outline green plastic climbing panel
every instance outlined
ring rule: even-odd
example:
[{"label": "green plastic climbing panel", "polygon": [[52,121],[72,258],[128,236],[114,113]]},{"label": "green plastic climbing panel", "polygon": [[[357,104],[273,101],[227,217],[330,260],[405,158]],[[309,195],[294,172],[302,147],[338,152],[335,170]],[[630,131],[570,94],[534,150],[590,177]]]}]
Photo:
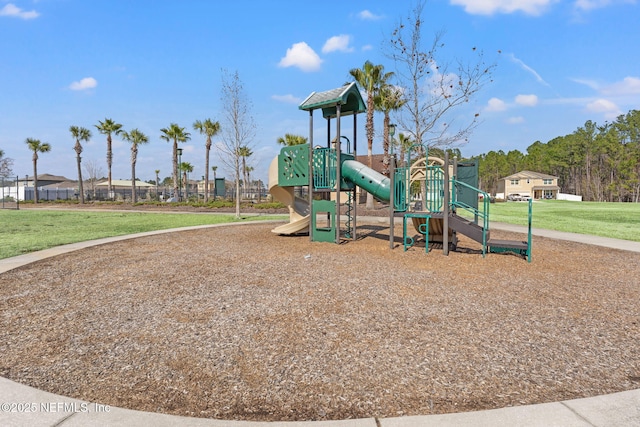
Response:
[{"label": "green plastic climbing panel", "polygon": [[[312,237],[312,241],[323,242],[336,242],[336,201],[320,200],[314,200],[312,204],[311,229]],[[318,219],[318,215],[320,215],[321,219]],[[326,215],[326,219],[322,217]]]},{"label": "green plastic climbing panel", "polygon": [[283,187],[288,186],[303,186],[309,184],[309,160],[309,144],[302,144],[304,145],[289,146],[282,148],[278,160],[278,185]]}]

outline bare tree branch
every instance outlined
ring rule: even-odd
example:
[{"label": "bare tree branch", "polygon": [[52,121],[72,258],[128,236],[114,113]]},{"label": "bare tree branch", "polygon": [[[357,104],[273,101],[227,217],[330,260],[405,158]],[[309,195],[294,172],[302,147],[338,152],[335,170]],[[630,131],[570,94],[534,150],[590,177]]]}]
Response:
[{"label": "bare tree branch", "polygon": [[396,75],[401,86],[405,88],[404,95],[406,102],[397,119],[403,129],[419,144],[435,147],[466,143],[468,137],[479,123],[479,113],[471,113],[471,117],[459,117],[460,108],[469,103],[476,94],[490,81],[495,64],[486,65],[482,52],[474,47],[470,49],[476,58],[468,63],[458,60],[448,62],[442,59],[444,46],[444,31],[436,32],[430,45],[426,49],[423,37],[423,19],[424,1],[419,1],[405,19],[401,19],[394,29],[386,47],[386,56],[393,60],[396,66]]},{"label": "bare tree branch", "polygon": [[222,143],[220,144],[221,158],[224,164],[230,168],[234,175],[236,191],[236,217],[240,218],[240,177],[241,147],[251,148],[254,144],[253,139],[256,133],[256,126],[251,113],[251,102],[246,96],[244,87],[237,71],[232,74],[223,69],[222,78],[221,100],[223,105],[223,124],[221,128]]}]

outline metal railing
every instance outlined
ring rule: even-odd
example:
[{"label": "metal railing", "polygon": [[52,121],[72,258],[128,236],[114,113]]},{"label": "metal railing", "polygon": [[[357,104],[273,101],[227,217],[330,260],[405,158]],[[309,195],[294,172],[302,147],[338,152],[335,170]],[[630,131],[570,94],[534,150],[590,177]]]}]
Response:
[{"label": "metal railing", "polygon": [[314,188],[319,189],[335,189],[336,173],[336,153],[334,149],[326,148],[317,148],[313,150],[313,180]]},{"label": "metal railing", "polygon": [[426,166],[425,175],[426,196],[426,200],[424,201],[424,205],[427,210],[431,212],[441,212],[443,208],[444,194],[445,189],[444,180],[444,173],[440,166]]}]

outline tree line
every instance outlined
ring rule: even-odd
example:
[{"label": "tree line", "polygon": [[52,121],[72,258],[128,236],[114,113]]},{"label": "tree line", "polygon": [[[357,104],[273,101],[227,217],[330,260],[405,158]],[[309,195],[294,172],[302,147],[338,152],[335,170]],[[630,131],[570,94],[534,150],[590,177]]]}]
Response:
[{"label": "tree line", "polygon": [[489,152],[476,157],[479,161],[480,187],[487,192],[495,194],[499,180],[522,170],[528,170],[557,176],[560,192],[581,195],[585,201],[616,202],[640,202],[640,110],[631,110],[626,114],[618,116],[616,120],[600,125],[590,120],[570,134],[557,137],[545,143],[536,141],[527,148],[525,154],[515,149],[506,153],[502,150]]}]

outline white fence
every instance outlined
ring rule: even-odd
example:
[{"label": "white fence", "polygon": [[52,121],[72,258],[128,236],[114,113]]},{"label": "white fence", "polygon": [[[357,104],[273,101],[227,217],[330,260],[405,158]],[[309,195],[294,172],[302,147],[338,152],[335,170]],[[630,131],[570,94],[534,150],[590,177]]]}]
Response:
[{"label": "white fence", "polygon": [[[39,201],[72,200],[78,200],[78,195],[77,190],[73,188],[61,188],[39,187],[38,194]],[[14,186],[0,187],[0,200],[14,200],[25,201],[34,200],[34,187]],[[105,200],[109,199],[106,188],[94,191],[85,189],[85,200]],[[118,200],[131,200],[131,190],[121,188],[112,191],[111,198]],[[136,191],[138,199],[145,199],[156,193],[146,188],[137,188]]]},{"label": "white fence", "polygon": [[[34,187],[15,186],[7,187],[0,187],[0,198],[7,200],[10,199],[22,201],[34,199]],[[38,191],[39,199],[42,200],[66,200],[75,198],[76,190],[67,188],[61,189],[40,188]]]},{"label": "white fence", "polygon": [[582,196],[563,193],[558,193],[557,196],[557,200],[577,201],[582,201]]},{"label": "white fence", "polygon": [[0,199],[5,200],[23,200],[24,191],[18,191],[24,188],[22,187],[18,187],[15,185],[6,185],[10,182],[5,180],[3,182],[4,186],[0,186]]}]

